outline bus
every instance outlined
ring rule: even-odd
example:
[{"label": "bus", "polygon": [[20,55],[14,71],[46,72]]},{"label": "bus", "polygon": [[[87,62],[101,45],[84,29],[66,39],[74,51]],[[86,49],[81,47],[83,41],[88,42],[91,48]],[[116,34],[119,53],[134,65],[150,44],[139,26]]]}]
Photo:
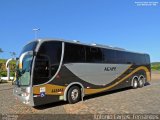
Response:
[{"label": "bus", "polygon": [[14,95],[23,103],[31,106],[37,106],[55,102],[60,101],[68,101],[68,103],[72,104],[82,100],[83,102],[83,98],[88,95],[119,89],[127,87],[140,88],[142,87],[151,80],[150,59],[149,55],[144,53],[131,52],[131,51],[116,47],[107,46],[98,44],[85,44],[78,41],[70,41],[58,39],[39,39],[28,43],[24,47],[21,52],[16,65],[16,79],[13,91]]}]

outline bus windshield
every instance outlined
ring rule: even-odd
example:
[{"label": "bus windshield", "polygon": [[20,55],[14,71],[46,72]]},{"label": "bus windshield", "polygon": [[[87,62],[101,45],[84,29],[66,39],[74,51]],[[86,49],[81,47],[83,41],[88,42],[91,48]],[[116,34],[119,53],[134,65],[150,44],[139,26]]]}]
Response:
[{"label": "bus windshield", "polygon": [[30,43],[26,45],[25,45],[20,54],[20,56],[25,52],[30,51],[34,51],[38,43],[38,41],[35,41]]},{"label": "bus windshield", "polygon": [[[30,77],[33,57],[33,53],[35,49],[38,42],[37,41],[33,42],[32,42],[26,45],[23,49],[20,55],[21,58],[23,55],[23,58],[21,62],[20,63],[20,58],[17,62],[16,67],[16,84],[20,86],[28,86],[30,83]],[[21,68],[20,66],[21,63]]]},{"label": "bus windshield", "polygon": [[31,65],[33,57],[33,55],[26,55],[24,58],[22,64],[23,62],[23,66],[22,69],[17,69],[17,73],[19,73],[17,75],[18,85],[26,86],[30,84],[30,75]]}]

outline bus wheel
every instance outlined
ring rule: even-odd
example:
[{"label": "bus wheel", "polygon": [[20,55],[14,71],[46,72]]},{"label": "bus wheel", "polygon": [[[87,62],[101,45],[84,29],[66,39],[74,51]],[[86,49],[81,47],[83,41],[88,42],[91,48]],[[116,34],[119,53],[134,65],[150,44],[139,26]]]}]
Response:
[{"label": "bus wheel", "polygon": [[135,78],[134,77],[133,84],[132,88],[136,89],[138,86],[138,80],[139,79]]},{"label": "bus wheel", "polygon": [[144,86],[144,78],[142,76],[139,80],[138,85],[140,88]]},{"label": "bus wheel", "polygon": [[80,101],[81,97],[81,92],[79,87],[78,86],[74,86],[72,87],[68,90],[67,99],[68,97],[68,102],[71,104],[73,104]]}]

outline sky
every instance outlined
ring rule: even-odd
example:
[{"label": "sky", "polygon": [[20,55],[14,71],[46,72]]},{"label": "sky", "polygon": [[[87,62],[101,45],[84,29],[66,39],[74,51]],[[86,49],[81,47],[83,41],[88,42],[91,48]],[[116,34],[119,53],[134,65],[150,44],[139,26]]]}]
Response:
[{"label": "sky", "polygon": [[160,0],[143,0],[147,2],[157,2],[157,5],[145,6],[138,6],[136,2],[142,2],[142,0],[5,0],[0,0],[0,47],[5,52],[0,54],[0,58],[7,58],[11,57],[9,52],[16,52],[17,56],[19,56],[20,52],[25,44],[26,44],[30,41],[34,40],[35,35],[33,29],[36,28],[40,28],[40,30],[37,34],[38,38],[60,38],[68,40],[78,40],[83,43],[87,43],[89,44],[94,43],[113,46],[114,47],[120,47],[132,51],[144,53],[148,53],[151,58],[151,62],[155,62],[160,61]]}]

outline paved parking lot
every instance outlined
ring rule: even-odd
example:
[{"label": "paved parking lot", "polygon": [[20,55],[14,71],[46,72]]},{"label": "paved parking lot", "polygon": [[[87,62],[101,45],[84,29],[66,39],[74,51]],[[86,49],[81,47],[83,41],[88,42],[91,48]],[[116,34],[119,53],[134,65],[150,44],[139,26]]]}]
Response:
[{"label": "paved parking lot", "polygon": [[[139,113],[137,114],[149,113],[156,114],[160,114],[160,73],[158,72],[153,72],[152,75],[152,80],[149,85],[146,86],[142,88],[134,89],[126,89],[118,91],[89,96],[85,98],[83,102],[81,102],[74,104],[66,104],[68,103],[61,101],[63,102],[54,103],[46,105],[36,108],[31,107],[24,104],[15,99],[12,93],[12,87],[11,83],[1,83],[0,86],[0,102],[1,106],[0,108],[0,112],[2,115],[9,114],[19,114],[23,116],[27,115],[28,114],[39,114],[37,115],[52,114],[130,114],[130,113],[134,114]],[[60,116],[62,117],[64,115],[60,115],[59,118]]]}]

